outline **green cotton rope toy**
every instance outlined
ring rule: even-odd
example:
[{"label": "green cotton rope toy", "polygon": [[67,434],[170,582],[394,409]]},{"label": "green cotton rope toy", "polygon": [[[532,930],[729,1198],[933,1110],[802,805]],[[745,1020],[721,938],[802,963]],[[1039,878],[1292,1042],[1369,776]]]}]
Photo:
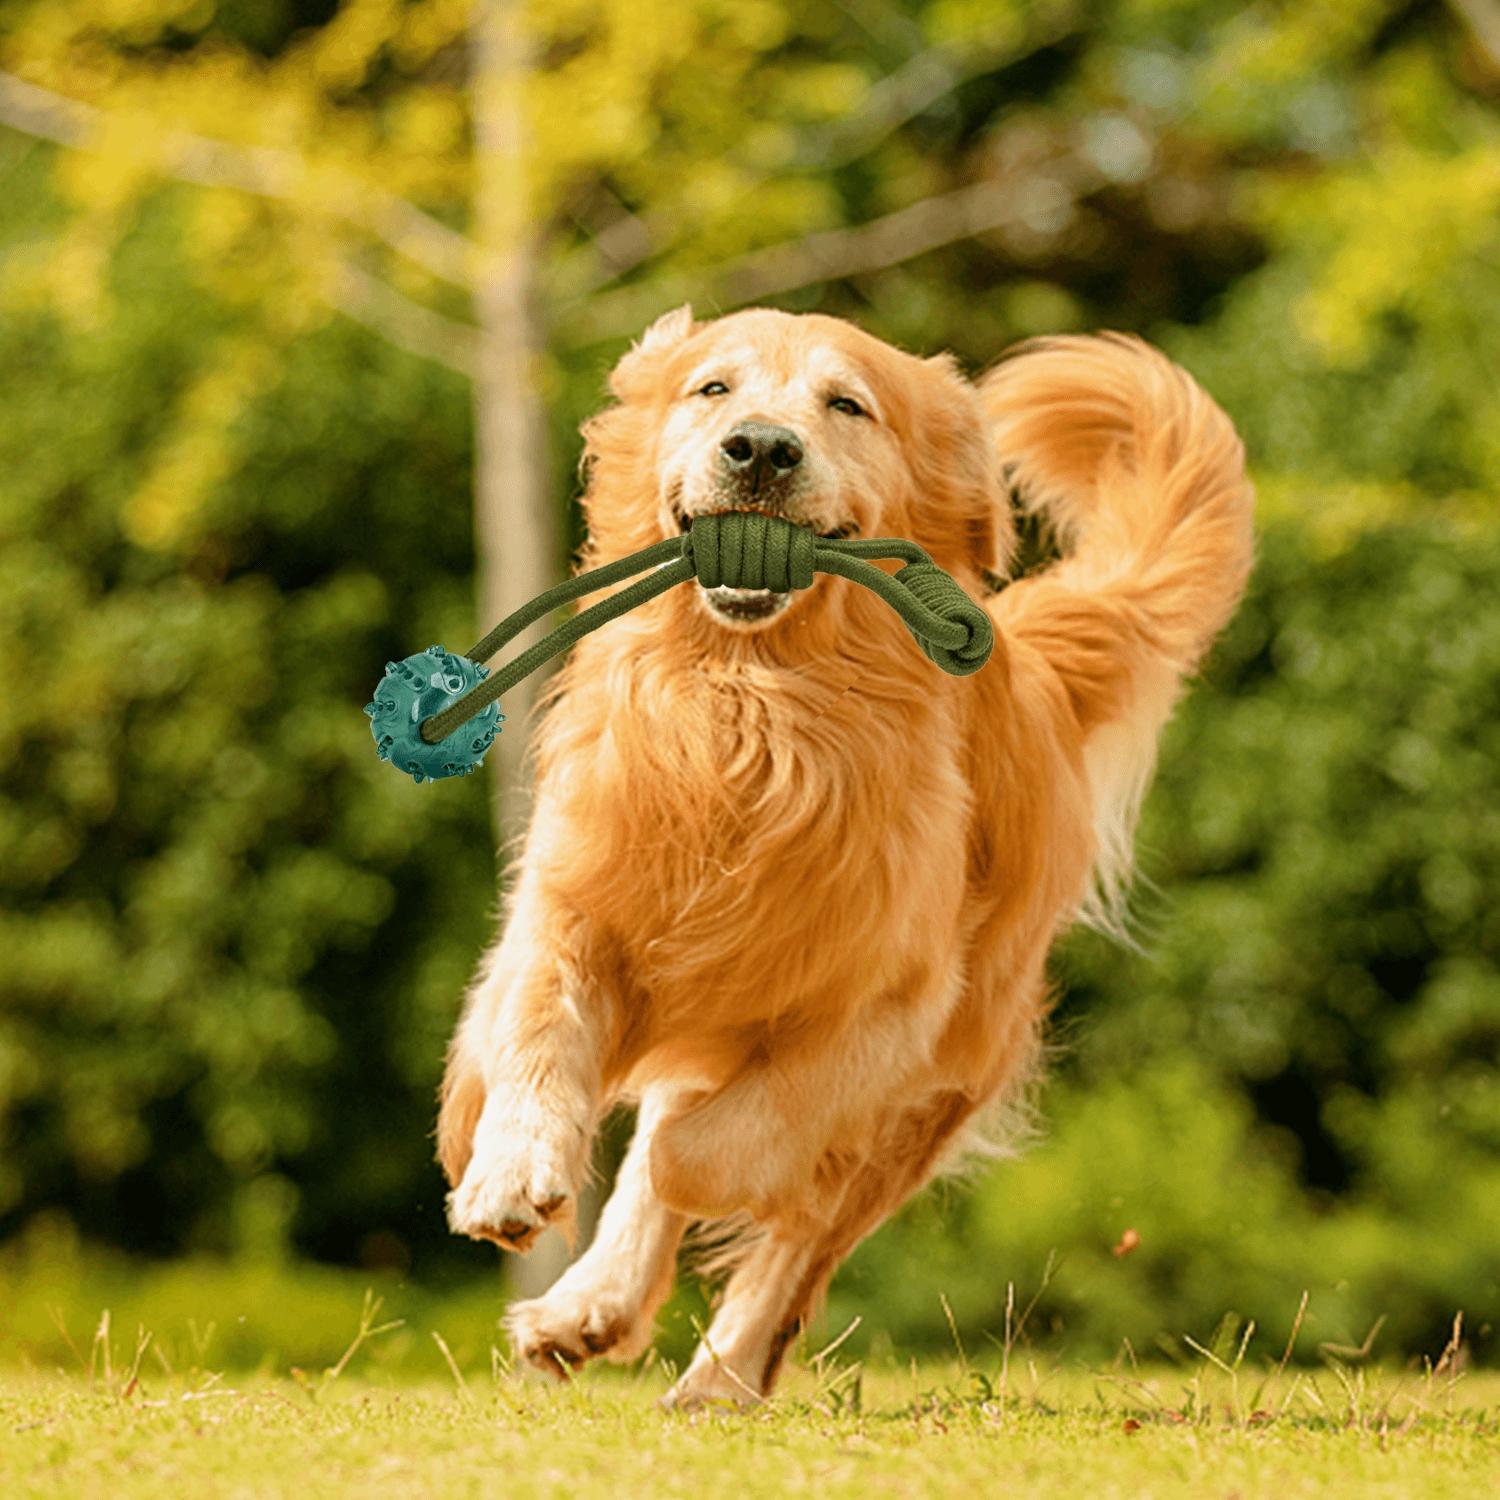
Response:
[{"label": "green cotton rope toy", "polygon": [[[366,708],[379,757],[411,775],[417,783],[470,773],[479,765],[503,722],[498,699],[535,669],[594,630],[673,587],[695,579],[703,586],[786,591],[810,587],[817,571],[841,576],[871,589],[896,611],[926,655],[951,675],[968,675],[983,666],[993,650],[993,629],[988,615],[920,546],[898,538],[860,540],[821,538],[809,529],[760,512],[735,512],[695,516],[685,534],[660,541],[630,556],[577,575],[543,592],[502,621],[462,658],[438,646],[391,664]],[[653,571],[597,604],[584,609],[493,674],[481,664],[528,626],[567,602],[647,570]],[[871,559],[900,560],[905,565],[892,575],[873,565]]]}]

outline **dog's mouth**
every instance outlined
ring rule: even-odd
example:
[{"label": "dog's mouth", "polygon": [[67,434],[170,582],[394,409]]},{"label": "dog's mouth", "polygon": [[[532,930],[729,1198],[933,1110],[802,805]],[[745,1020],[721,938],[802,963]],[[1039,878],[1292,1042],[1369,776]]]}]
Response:
[{"label": "dog's mouth", "polygon": [[700,587],[700,593],[706,604],[717,614],[725,619],[739,623],[757,623],[768,620],[781,612],[789,604],[791,596],[788,592],[720,587],[709,589]]},{"label": "dog's mouth", "polygon": [[[842,520],[828,531],[816,532],[825,541],[842,541],[847,537],[859,535],[859,520]],[[682,507],[682,499],[672,499],[672,515],[678,531],[686,531],[693,523],[693,518]],[[701,512],[707,516],[726,516],[737,510],[754,510],[753,505],[727,505],[721,510],[706,510]]]},{"label": "dog's mouth", "polygon": [[[850,520],[841,523],[830,529],[818,533],[819,537],[825,540],[840,540],[856,536],[860,529],[857,522]],[[693,518],[684,510],[680,500],[674,499],[672,503],[672,512],[680,531],[686,533],[690,528]],[[722,511],[704,512],[706,514],[727,514],[737,511],[752,511],[755,507],[725,507]]]},{"label": "dog's mouth", "polygon": [[[791,593],[760,589],[748,589],[724,587],[704,588],[700,585],[699,592],[705,603],[720,618],[737,624],[758,624],[768,621],[781,613],[790,603]],[[817,534],[824,540],[849,538],[858,534],[859,525],[851,520]],[[680,530],[685,533],[690,529],[692,519],[682,507],[680,501],[673,500],[672,510]],[[726,507],[726,512],[731,509],[749,509],[749,507]]]}]

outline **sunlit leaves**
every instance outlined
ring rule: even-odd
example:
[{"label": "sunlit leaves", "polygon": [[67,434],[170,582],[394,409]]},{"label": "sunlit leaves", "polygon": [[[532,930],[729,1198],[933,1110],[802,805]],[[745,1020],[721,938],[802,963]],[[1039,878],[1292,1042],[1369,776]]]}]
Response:
[{"label": "sunlit leaves", "polygon": [[1315,197],[1291,188],[1274,199],[1271,215],[1285,238],[1291,217],[1317,213],[1319,238],[1336,246],[1320,268],[1315,285],[1298,309],[1300,328],[1340,364],[1357,365],[1371,354],[1381,314],[1402,311],[1436,332],[1463,306],[1462,279],[1476,271],[1496,275],[1500,260],[1500,140],[1447,156],[1394,149],[1367,166],[1321,181]]}]

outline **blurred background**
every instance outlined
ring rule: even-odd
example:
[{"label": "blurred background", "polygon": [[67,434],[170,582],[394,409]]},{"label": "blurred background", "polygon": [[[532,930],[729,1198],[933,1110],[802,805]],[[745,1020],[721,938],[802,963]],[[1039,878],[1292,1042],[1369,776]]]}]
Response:
[{"label": "blurred background", "polygon": [[[1002,1333],[1010,1287],[1036,1341],[1070,1355],[1165,1354],[1251,1318],[1278,1349],[1307,1294],[1303,1341],[1399,1359],[1437,1353],[1462,1310],[1466,1350],[1493,1363],[1500,1306],[1500,177],[1500,0],[676,0],[10,0],[0,11],[0,655],[11,687],[0,723],[0,1357],[55,1358],[109,1307],[217,1360],[323,1359],[344,1345],[367,1285],[416,1326],[441,1321],[460,1360],[486,1358],[504,1288],[493,1250],[448,1237],[430,1135],[444,1043],[493,918],[499,837],[525,814],[517,733],[504,736],[503,777],[417,788],[376,761],[360,709],[383,663],[439,639],[457,647],[564,570],[577,540],[577,423],[603,400],[606,369],[653,315],[690,298],[701,316],[756,302],[843,315],[912,350],[953,349],[974,373],[1022,336],[1108,327],[1140,331],[1189,367],[1240,424],[1259,488],[1262,546],[1252,593],[1170,730],[1141,835],[1140,952],[1077,936],[1059,951],[1055,1049],[1028,1151],[928,1193],[860,1250],[835,1285],[829,1328],[864,1317],[850,1348],[951,1349],[944,1299],[971,1349]],[[701,1293],[684,1292],[664,1319],[667,1348],[684,1347]]]}]

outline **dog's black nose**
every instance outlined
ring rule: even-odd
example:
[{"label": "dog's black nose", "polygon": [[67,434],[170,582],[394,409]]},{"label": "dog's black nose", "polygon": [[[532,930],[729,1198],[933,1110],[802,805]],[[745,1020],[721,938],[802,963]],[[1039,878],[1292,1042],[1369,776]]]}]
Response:
[{"label": "dog's black nose", "polygon": [[798,436],[786,427],[750,420],[737,424],[720,442],[720,463],[727,472],[757,491],[763,483],[780,478],[799,466],[805,454]]}]

